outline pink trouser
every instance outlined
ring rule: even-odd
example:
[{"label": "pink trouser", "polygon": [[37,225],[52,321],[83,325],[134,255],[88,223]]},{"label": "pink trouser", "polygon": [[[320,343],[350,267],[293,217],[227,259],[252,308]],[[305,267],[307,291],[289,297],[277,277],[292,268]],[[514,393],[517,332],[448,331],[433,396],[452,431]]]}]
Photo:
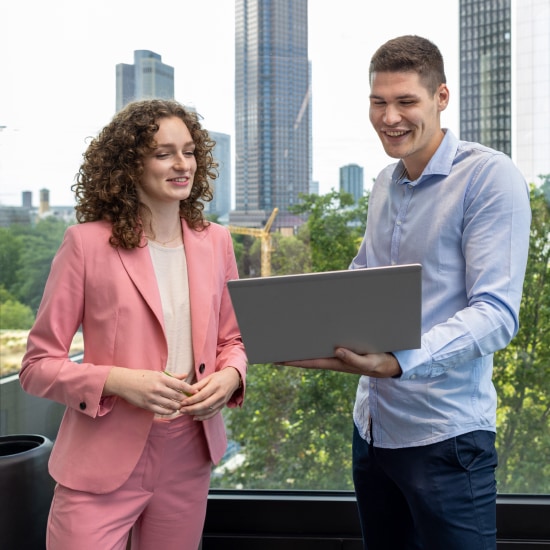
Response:
[{"label": "pink trouser", "polygon": [[55,490],[48,523],[47,550],[125,550],[129,533],[132,529],[132,550],[197,550],[200,543],[205,516],[211,469],[211,463],[201,423],[183,415],[170,421],[155,420],[142,455],[129,479],[119,489],[107,494],[95,494],[71,490],[58,484]]}]

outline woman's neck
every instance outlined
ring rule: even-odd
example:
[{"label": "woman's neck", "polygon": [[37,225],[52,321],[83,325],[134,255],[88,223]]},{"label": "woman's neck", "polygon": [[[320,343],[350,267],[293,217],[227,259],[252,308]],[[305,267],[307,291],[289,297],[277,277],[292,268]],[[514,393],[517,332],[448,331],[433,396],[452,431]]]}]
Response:
[{"label": "woman's neck", "polygon": [[175,247],[181,245],[182,241],[182,232],[181,219],[178,212],[177,217],[173,213],[168,216],[152,215],[144,224],[144,232],[147,239],[160,244],[163,246]]}]

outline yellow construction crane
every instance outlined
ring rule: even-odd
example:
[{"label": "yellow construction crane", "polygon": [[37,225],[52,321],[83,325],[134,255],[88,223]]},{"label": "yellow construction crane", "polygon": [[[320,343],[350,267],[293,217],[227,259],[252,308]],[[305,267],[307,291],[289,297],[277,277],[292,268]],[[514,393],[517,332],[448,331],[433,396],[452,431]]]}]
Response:
[{"label": "yellow construction crane", "polygon": [[266,277],[271,275],[271,262],[272,242],[270,230],[278,211],[278,207],[275,207],[265,225],[263,228],[256,228],[242,227],[230,225],[228,227],[231,233],[247,235],[253,236],[261,239],[261,276]]}]

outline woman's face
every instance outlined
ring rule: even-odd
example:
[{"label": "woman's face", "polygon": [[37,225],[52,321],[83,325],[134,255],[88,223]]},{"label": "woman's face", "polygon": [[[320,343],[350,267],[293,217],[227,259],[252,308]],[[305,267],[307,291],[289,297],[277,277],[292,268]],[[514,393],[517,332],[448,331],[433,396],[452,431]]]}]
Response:
[{"label": "woman's face", "polygon": [[143,164],[144,170],[138,188],[139,199],[149,207],[172,202],[176,203],[189,197],[197,167],[195,155],[195,145],[188,129],[184,122],[178,117],[161,118],[158,123],[159,128],[155,136],[156,148],[144,160]]}]

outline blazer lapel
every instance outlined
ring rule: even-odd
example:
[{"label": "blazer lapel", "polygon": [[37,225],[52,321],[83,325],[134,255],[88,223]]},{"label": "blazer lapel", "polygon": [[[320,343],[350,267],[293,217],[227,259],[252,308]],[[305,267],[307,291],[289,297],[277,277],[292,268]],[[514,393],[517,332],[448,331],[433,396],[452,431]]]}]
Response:
[{"label": "blazer lapel", "polygon": [[149,251],[146,245],[129,250],[120,248],[117,249],[121,260],[131,280],[142,296],[163,328],[164,330],[164,318],[161,300],[155,273]]},{"label": "blazer lapel", "polygon": [[182,220],[184,243],[186,254],[191,312],[193,349],[196,357],[201,356],[207,336],[207,329],[209,325],[209,319],[212,309],[210,301],[212,290],[213,264],[213,251],[208,234],[208,228],[198,231],[192,229]]}]

